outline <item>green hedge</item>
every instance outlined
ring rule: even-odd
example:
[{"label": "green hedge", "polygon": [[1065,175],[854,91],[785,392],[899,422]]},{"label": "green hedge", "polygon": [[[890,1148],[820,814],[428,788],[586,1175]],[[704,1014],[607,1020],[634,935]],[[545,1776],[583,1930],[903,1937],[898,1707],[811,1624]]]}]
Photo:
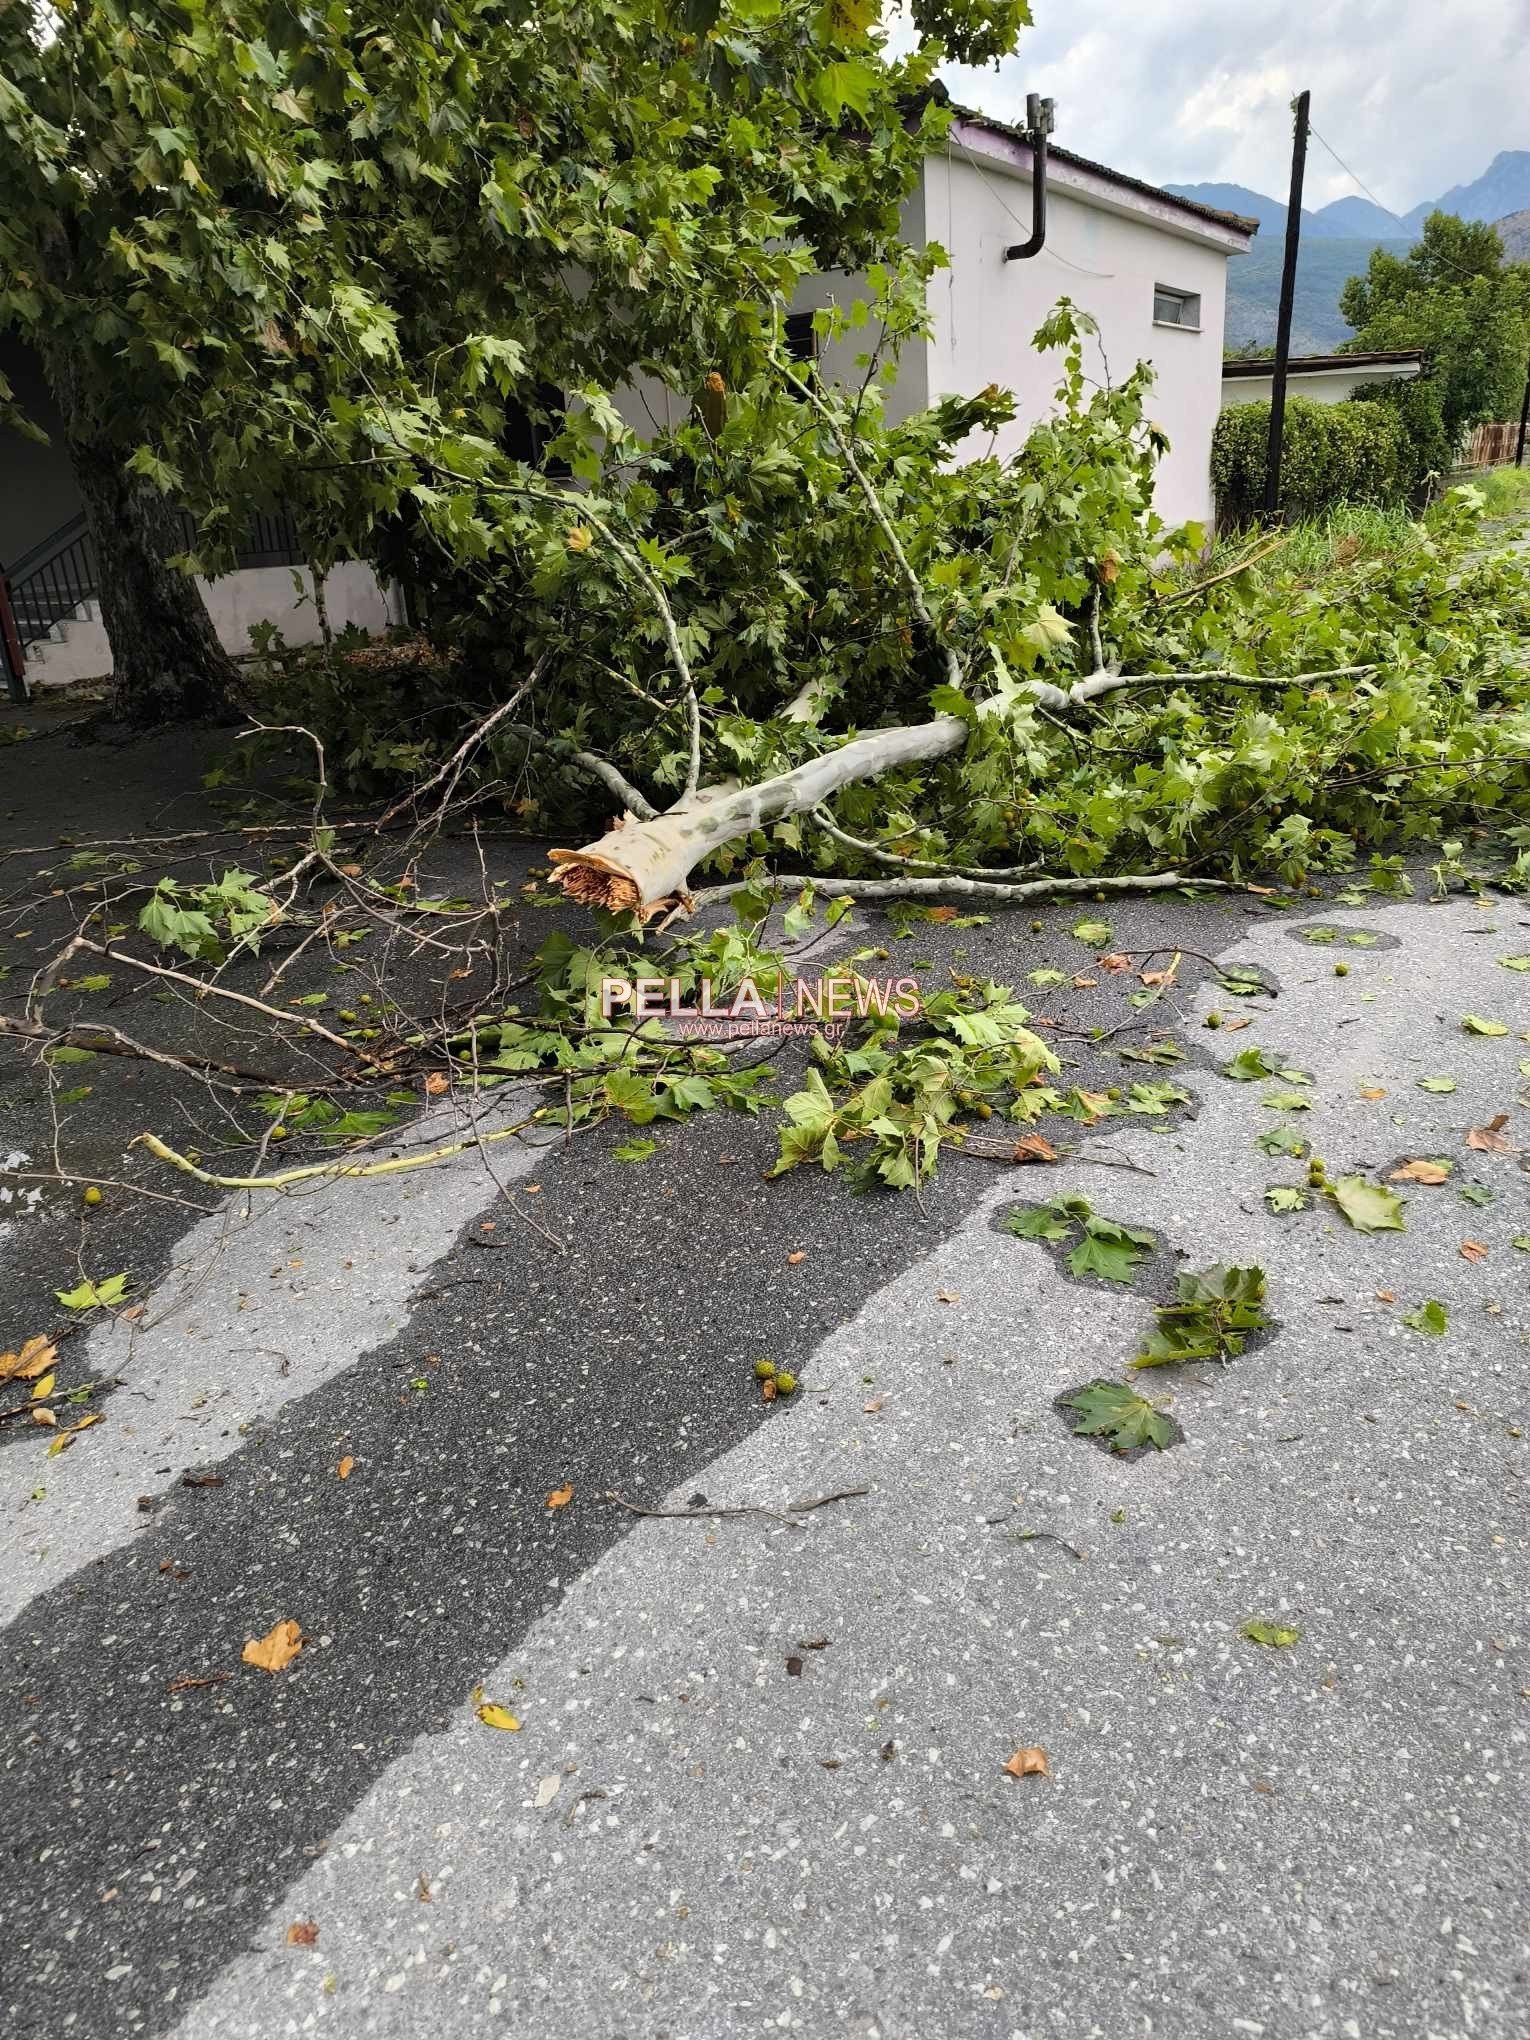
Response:
[{"label": "green hedge", "polygon": [[[1317,516],[1341,503],[1396,504],[1408,494],[1412,471],[1403,423],[1395,409],[1381,403],[1351,400],[1333,405],[1290,397],[1286,407],[1281,482],[1282,510],[1293,522]],[[1227,528],[1257,521],[1263,510],[1270,405],[1265,402],[1232,406],[1221,413],[1213,437],[1211,472],[1220,525]]]}]

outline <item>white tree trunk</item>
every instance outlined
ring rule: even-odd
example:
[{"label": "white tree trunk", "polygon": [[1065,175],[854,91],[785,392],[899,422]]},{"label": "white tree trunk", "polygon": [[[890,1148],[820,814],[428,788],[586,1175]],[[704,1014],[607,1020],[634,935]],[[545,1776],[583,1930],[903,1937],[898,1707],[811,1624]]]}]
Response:
[{"label": "white tree trunk", "polygon": [[949,715],[921,724],[873,732],[755,786],[705,788],[670,812],[643,823],[622,818],[602,839],[577,851],[555,850],[548,855],[556,880],[572,898],[613,911],[634,910],[642,920],[689,902],[688,881],[694,865],[729,841],[794,814],[809,811],[845,784],[877,776],[904,764],[946,756],[965,745],[969,725]]}]

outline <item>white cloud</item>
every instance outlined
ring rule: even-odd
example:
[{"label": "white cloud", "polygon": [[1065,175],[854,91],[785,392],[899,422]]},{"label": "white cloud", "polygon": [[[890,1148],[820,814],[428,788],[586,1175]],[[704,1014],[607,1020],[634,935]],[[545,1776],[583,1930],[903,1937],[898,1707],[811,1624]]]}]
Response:
[{"label": "white cloud", "polygon": [[[1056,97],[1058,143],[1152,182],[1234,181],[1284,198],[1288,179],[1291,98],[1310,87],[1313,125],[1380,201],[1400,213],[1480,174],[1498,150],[1530,147],[1530,7],[1520,0],[1330,0],[1320,8],[1300,8],[1288,0],[1031,0],[1037,25],[1022,35],[1018,54],[986,72],[951,67],[944,75],[955,98],[1004,118],[1021,117],[1027,90]],[[1356,191],[1356,183],[1316,144],[1308,163],[1307,202],[1315,206]]]}]

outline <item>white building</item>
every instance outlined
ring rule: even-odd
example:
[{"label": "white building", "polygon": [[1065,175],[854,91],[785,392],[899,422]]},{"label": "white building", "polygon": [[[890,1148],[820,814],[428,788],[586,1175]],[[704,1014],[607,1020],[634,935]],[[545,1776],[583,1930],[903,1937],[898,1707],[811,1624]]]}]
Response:
[{"label": "white building", "polygon": [[[1247,250],[1257,224],[1174,196],[1058,148],[1048,150],[1046,242],[1033,259],[1007,260],[1006,250],[1030,237],[1035,160],[1024,132],[987,116],[958,110],[943,148],[930,156],[904,214],[905,234],[916,247],[939,242],[950,261],[930,282],[930,337],[904,350],[888,409],[893,418],[994,383],[1015,393],[1019,416],[996,437],[999,454],[1013,453],[1051,405],[1059,361],[1032,349],[1032,336],[1058,298],[1066,294],[1099,322],[1097,372],[1123,376],[1141,358],[1158,373],[1148,409],[1171,443],[1157,474],[1156,506],[1168,523],[1212,518],[1209,465],[1212,432],[1223,400],[1222,351],[1227,258]],[[12,572],[30,684],[50,685],[102,674],[111,668],[75,486],[50,396],[24,350],[0,350],[23,405],[54,437],[44,448],[0,429],[0,567]],[[221,639],[236,654],[250,649],[252,623],[274,621],[290,643],[314,642],[319,631],[310,582],[291,534],[203,589]],[[325,590],[330,622],[378,630],[396,618],[392,598],[359,561],[335,569]],[[682,421],[690,400],[647,382],[628,391],[621,408],[640,435]],[[814,277],[799,291],[795,307],[802,312],[864,292],[863,280],[842,274]],[[855,358],[867,345],[862,332],[823,350],[821,370],[835,379],[859,379]]]},{"label": "white building", "polygon": [[1142,359],[1157,371],[1148,413],[1163,428],[1171,447],[1159,470],[1154,506],[1169,523],[1212,517],[1209,448],[1220,406],[1227,259],[1247,251],[1257,224],[1165,193],[1053,146],[1049,151],[1046,240],[1041,253],[1025,261],[1005,261],[1005,248],[1028,238],[1034,151],[1017,130],[981,115],[957,113],[944,152],[928,158],[919,196],[921,237],[945,248],[950,264],[931,281],[932,332],[922,366],[928,401],[977,391],[991,382],[1016,392],[1020,416],[1000,439],[999,451],[1012,451],[1051,404],[1058,359],[1036,354],[1030,339],[1051,306],[1064,294],[1097,319],[1100,348],[1112,376],[1121,377]]},{"label": "white building", "polygon": [[[1374,384],[1413,379],[1421,374],[1425,356],[1421,350],[1290,357],[1288,364],[1288,394],[1323,403],[1337,403],[1352,397],[1358,388]],[[1270,401],[1274,363],[1267,358],[1229,360],[1222,365],[1222,407]]]},{"label": "white building", "polygon": [[[1156,368],[1148,413],[1163,429],[1172,447],[1159,468],[1155,504],[1165,521],[1212,520],[1209,449],[1221,403],[1227,259],[1246,252],[1258,223],[1182,199],[1053,146],[1048,150],[1046,238],[1039,255],[1008,261],[1005,251],[1031,235],[1034,150],[1021,131],[987,116],[958,110],[942,151],[931,155],[904,215],[904,232],[913,246],[939,243],[949,261],[930,281],[930,338],[904,350],[887,411],[895,419],[949,395],[971,395],[992,383],[1015,392],[1019,416],[996,439],[1000,454],[1013,453],[1052,404],[1059,357],[1036,353],[1030,340],[1052,306],[1064,295],[1095,317],[1100,329],[1094,369],[1121,378],[1141,359]],[[798,311],[850,300],[865,289],[860,279],[842,274],[813,277],[796,294]],[[636,430],[679,421],[687,401],[647,387],[626,411]],[[863,331],[822,350],[821,371],[839,382],[859,380],[856,358],[868,345]]]}]

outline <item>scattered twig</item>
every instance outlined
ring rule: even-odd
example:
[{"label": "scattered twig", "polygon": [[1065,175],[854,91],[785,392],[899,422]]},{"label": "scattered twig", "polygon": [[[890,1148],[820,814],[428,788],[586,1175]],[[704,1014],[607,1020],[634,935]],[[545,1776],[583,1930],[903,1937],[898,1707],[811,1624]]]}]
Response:
[{"label": "scattered twig", "polygon": [[1023,1543],[1031,1541],[1048,1541],[1058,1546],[1080,1562],[1085,1561],[1085,1553],[1056,1534],[1042,1529],[1031,1529],[1012,1532],[1016,1542]]},{"label": "scattered twig", "polygon": [[94,1381],[55,1390],[44,1396],[34,1396],[22,1403],[0,1409],[0,1422],[16,1419],[56,1402],[78,1397],[82,1398],[94,1392],[108,1387],[121,1385],[120,1377],[104,1377]]},{"label": "scattered twig", "polygon": [[794,1520],[799,1516],[837,1501],[864,1496],[870,1492],[869,1487],[862,1486],[835,1491],[825,1495],[787,1503],[785,1513],[756,1504],[730,1505],[713,1505],[675,1509],[654,1508],[629,1502],[618,1491],[607,1491],[605,1499],[626,1511],[640,1517],[696,1520],[757,1515],[798,1528],[806,1527]]}]

